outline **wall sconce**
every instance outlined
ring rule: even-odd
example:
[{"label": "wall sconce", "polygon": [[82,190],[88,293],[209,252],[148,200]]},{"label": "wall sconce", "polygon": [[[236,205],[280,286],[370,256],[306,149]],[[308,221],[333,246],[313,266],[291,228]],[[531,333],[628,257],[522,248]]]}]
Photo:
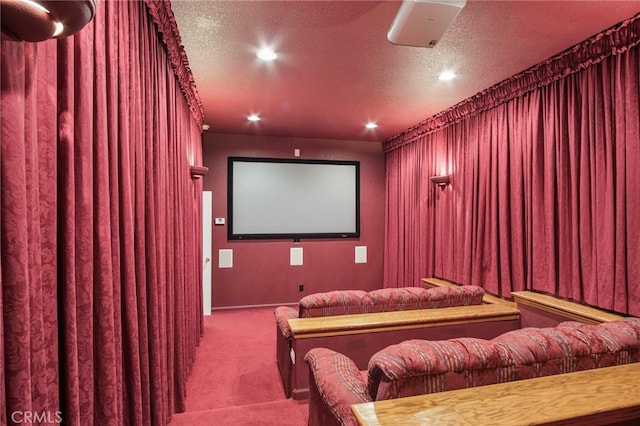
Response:
[{"label": "wall sconce", "polygon": [[201,166],[190,166],[190,171],[192,180],[193,179],[197,179],[201,178],[208,173],[209,169],[207,167]]},{"label": "wall sconce", "polygon": [[42,41],[52,38],[66,37],[79,31],[92,20],[96,12],[98,0],[55,1],[49,0],[0,0],[0,13],[3,33],[17,40],[36,42]]},{"label": "wall sconce", "polygon": [[430,179],[433,184],[439,186],[444,190],[444,189],[450,182],[450,176],[448,175],[442,175],[438,176],[431,176]]}]

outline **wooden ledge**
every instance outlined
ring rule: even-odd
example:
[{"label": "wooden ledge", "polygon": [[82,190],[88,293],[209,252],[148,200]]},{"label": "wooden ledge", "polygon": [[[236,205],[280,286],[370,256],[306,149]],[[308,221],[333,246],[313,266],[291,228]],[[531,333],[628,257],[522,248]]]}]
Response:
[{"label": "wooden ledge", "polygon": [[597,425],[614,423],[640,418],[640,363],[628,364],[503,383],[354,405],[350,406],[360,425],[393,425],[426,424],[491,426],[495,425],[550,424]]},{"label": "wooden ledge", "polygon": [[424,283],[431,287],[458,287],[459,285],[450,281],[445,280],[439,278],[432,277],[428,278],[423,278],[422,281]]},{"label": "wooden ledge", "polygon": [[560,316],[568,319],[566,320],[573,320],[589,324],[598,324],[603,322],[616,321],[624,318],[624,316],[607,312],[602,310],[548,295],[529,291],[511,292],[517,304],[528,306]]},{"label": "wooden ledge", "polygon": [[[431,277],[429,278],[424,278],[421,280],[426,286],[433,287],[458,287],[459,285],[450,281],[438,278]],[[493,295],[489,294],[485,292],[483,299],[483,303],[496,304],[496,303],[501,304],[512,307],[516,307],[516,303]]]},{"label": "wooden ledge", "polygon": [[519,309],[499,304],[485,304],[466,306],[386,312],[307,318],[288,319],[294,339],[335,336],[419,328],[436,327],[492,321],[505,321],[518,320],[520,316]]}]

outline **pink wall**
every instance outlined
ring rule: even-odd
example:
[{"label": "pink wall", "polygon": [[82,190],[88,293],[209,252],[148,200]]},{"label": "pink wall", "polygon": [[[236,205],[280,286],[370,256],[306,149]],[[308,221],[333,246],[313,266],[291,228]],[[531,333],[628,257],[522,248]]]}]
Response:
[{"label": "pink wall", "polygon": [[[233,241],[227,240],[227,225],[214,225],[213,232],[212,284],[214,308],[253,305],[294,303],[306,294],[342,289],[355,289],[370,290],[382,287],[383,266],[385,160],[380,142],[367,142],[218,134],[203,135],[203,165],[210,169],[204,180],[204,190],[213,192],[213,216],[227,218],[227,156],[294,158],[294,149],[298,148],[302,152],[299,158],[360,161],[360,190],[361,236],[357,239],[335,240],[303,240],[295,245],[292,240],[271,240]],[[233,249],[233,267],[228,269],[218,269],[218,253],[219,249]],[[303,266],[289,266],[289,255],[291,247],[303,247]],[[355,246],[367,246],[367,263],[355,264]],[[299,291],[299,284],[304,284],[304,292]]]}]

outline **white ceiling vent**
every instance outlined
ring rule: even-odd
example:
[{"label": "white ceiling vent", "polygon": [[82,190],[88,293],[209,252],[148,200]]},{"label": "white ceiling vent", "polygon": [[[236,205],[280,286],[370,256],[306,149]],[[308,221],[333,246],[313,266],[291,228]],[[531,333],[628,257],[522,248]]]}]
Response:
[{"label": "white ceiling vent", "polygon": [[404,0],[401,5],[387,35],[388,40],[395,44],[422,47],[435,47],[447,28],[466,4],[466,0],[453,1],[439,0]]}]

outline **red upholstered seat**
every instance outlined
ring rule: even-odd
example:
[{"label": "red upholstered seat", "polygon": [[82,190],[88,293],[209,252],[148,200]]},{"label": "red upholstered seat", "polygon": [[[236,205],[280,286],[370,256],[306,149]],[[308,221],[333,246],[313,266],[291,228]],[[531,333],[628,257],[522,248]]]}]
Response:
[{"label": "red upholstered seat", "polygon": [[315,417],[309,420],[309,425],[313,424],[327,426],[335,424],[346,425],[358,425],[351,412],[350,405],[372,401],[366,390],[366,380],[353,361],[341,354],[326,348],[314,348],[306,354],[305,360],[316,374],[316,380],[312,382],[310,392],[311,397],[310,404],[316,404],[309,411],[314,413]]},{"label": "red upholstered seat", "polygon": [[291,330],[288,321],[290,319],[297,318],[299,317],[298,310],[292,307],[286,306],[280,306],[275,309],[275,314],[276,324],[282,335],[287,338],[291,338]]},{"label": "red upholstered seat", "polygon": [[291,375],[294,368],[292,359],[292,335],[289,324],[289,319],[319,317],[405,310],[425,309],[482,304],[484,291],[481,287],[469,285],[468,286],[436,288],[411,287],[387,288],[367,292],[360,290],[339,290],[313,294],[303,297],[299,302],[297,307],[282,306],[275,309],[276,331],[276,357],[286,396],[291,396],[292,390]]},{"label": "red upholstered seat", "polygon": [[[622,320],[593,325],[574,322],[564,322],[555,327],[543,328],[526,328],[505,333],[491,340],[472,338],[458,338],[438,341],[410,340],[389,346],[373,355],[369,360],[366,396],[363,396],[364,380],[357,374],[357,370],[344,355],[325,349],[312,349],[305,359],[309,363],[311,388],[317,385],[321,392],[320,399],[310,391],[309,425],[355,424],[355,418],[348,409],[353,400],[369,399],[373,401],[452,390],[636,362],[640,362],[640,318],[626,318]],[[350,388],[356,393],[350,396]],[[348,405],[342,405],[343,401],[349,401]]]}]

